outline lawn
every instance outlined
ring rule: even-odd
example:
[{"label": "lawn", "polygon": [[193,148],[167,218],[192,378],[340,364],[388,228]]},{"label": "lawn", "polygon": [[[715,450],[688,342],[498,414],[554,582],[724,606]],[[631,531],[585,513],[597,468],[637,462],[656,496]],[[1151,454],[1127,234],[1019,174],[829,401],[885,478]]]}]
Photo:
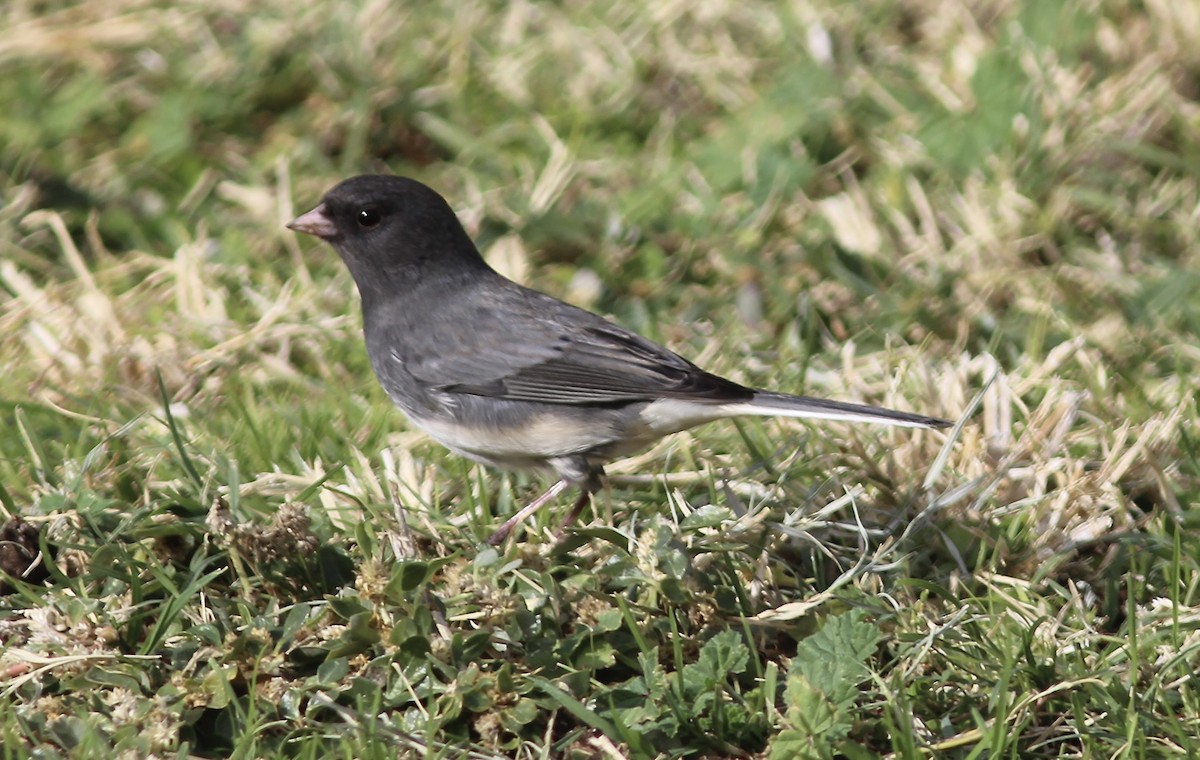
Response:
[{"label": "lawn", "polygon": [[[1135,758],[1200,754],[1200,408],[1200,5],[1170,0],[807,1],[314,3],[6,0],[0,61],[0,757]],[[514,279],[609,317],[741,383],[945,416],[957,425],[939,432],[774,420],[730,420],[686,432],[609,467],[610,483],[574,530],[556,539],[569,496],[492,549],[486,537],[550,482],[468,464],[412,428],[378,388],[365,355],[355,286],[333,250],[283,227],[339,180],[367,171],[415,176],[445,195],[491,264]]]}]

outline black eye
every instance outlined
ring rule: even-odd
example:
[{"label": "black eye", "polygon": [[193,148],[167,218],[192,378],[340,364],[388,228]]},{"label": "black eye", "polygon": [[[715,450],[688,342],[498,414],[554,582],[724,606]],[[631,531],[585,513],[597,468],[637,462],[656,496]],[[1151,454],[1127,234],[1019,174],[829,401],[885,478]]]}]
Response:
[{"label": "black eye", "polygon": [[374,209],[363,209],[358,212],[357,218],[357,222],[360,227],[369,228],[376,226],[381,220],[381,216],[378,210]]}]

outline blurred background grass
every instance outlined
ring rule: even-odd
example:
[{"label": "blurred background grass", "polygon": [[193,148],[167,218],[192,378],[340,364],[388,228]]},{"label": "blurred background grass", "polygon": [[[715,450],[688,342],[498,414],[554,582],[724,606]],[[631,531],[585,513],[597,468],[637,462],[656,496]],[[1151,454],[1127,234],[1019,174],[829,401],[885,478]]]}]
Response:
[{"label": "blurred background grass", "polygon": [[[36,548],[12,521],[4,540],[35,551],[49,579],[11,578],[0,619],[4,751],[318,755],[411,752],[530,754],[894,755],[1141,756],[1196,752],[1197,413],[1200,199],[1200,5],[1176,2],[873,0],[869,2],[337,3],[8,2],[0,46],[0,506],[42,533]],[[723,425],[684,435],[615,470],[617,484],[574,552],[548,550],[554,515],[502,555],[477,548],[492,526],[539,485],[468,467],[411,432],[375,386],[361,344],[353,285],[334,255],[282,228],[340,178],[367,171],[415,175],[447,196],[491,262],[512,277],[607,315],[741,381],[970,419],[948,439],[939,436],[778,423]],[[820,646],[863,671],[806,672]]]}]

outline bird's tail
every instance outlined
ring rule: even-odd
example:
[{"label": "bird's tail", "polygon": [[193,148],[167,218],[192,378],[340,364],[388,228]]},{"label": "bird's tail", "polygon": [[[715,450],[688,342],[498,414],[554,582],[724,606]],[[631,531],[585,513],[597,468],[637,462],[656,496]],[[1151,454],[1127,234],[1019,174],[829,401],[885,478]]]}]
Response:
[{"label": "bird's tail", "polygon": [[952,424],[946,420],[905,412],[865,405],[764,391],[756,391],[754,397],[749,401],[726,406],[724,410],[734,415],[780,416],[860,422],[915,428],[945,428]]}]

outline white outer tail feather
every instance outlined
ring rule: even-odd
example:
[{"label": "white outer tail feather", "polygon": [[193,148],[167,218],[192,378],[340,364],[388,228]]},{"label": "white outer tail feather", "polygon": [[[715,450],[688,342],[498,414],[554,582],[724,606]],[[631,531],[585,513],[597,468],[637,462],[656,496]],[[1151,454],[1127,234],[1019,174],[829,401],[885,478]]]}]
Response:
[{"label": "white outer tail feather", "polygon": [[914,419],[899,419],[871,412],[824,409],[802,409],[771,406],[760,403],[749,402],[745,403],[725,405],[721,408],[730,416],[747,416],[784,417],[878,424],[896,427],[919,428],[931,428],[940,426]]},{"label": "white outer tail feather", "polygon": [[910,428],[944,428],[950,425],[948,421],[922,415],[879,407],[765,391],[757,391],[753,400],[749,402],[726,405],[735,414],[745,414],[761,416],[780,416],[860,422]]},{"label": "white outer tail feather", "polygon": [[758,391],[751,401],[718,404],[681,399],[663,399],[652,403],[643,410],[641,417],[649,429],[660,436],[719,419],[740,416],[787,417],[866,423],[913,428],[943,428],[952,424],[947,421],[921,415],[864,405],[762,391]]}]

